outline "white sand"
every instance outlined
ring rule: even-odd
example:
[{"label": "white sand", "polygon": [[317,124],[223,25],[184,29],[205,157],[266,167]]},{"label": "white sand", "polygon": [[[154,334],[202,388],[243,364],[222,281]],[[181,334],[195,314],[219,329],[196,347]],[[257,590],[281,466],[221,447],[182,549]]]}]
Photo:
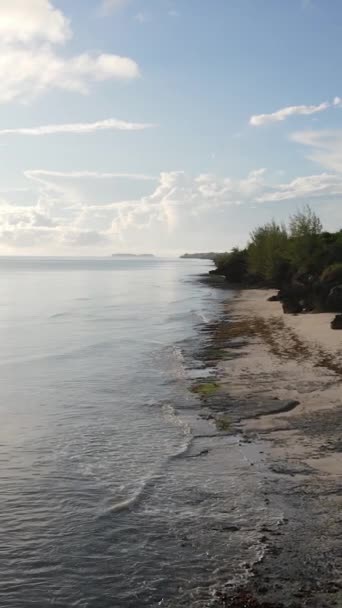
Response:
[{"label": "white sand", "polygon": [[244,290],[238,298],[238,307],[235,311],[244,314],[251,314],[263,316],[264,318],[281,317],[290,328],[295,331],[303,339],[308,342],[314,347],[318,345],[326,350],[335,354],[342,356],[342,330],[332,330],[329,324],[336,314],[332,313],[321,313],[293,315],[283,315],[281,304],[277,302],[268,302],[267,298],[277,293],[276,291],[268,290]]},{"label": "white sand", "polygon": [[[273,319],[282,319],[285,325],[279,328],[279,323],[274,329],[274,337],[281,353],[283,348],[284,354],[274,354],[261,336],[247,339],[247,345],[241,348],[237,357],[222,363],[223,379],[223,389],[234,398],[261,398],[295,399],[301,402],[299,406],[287,413],[265,416],[247,421],[244,426],[248,430],[274,432],[277,455],[305,462],[315,469],[318,474],[336,476],[342,474],[342,453],[323,454],[319,448],[330,438],[325,436],[320,439],[305,436],[301,430],[293,432],[293,421],[299,416],[318,413],[328,410],[336,410],[342,406],[342,374],[322,364],[322,359],[327,354],[333,362],[342,366],[342,330],[332,330],[329,325],[334,314],[322,314],[284,315],[281,306],[278,302],[268,302],[267,298],[275,292],[264,290],[243,290],[227,305],[233,322],[259,317],[271,324]],[[294,336],[309,350],[306,358],[287,355],[286,347]],[[286,431],[291,422],[292,431]]]}]

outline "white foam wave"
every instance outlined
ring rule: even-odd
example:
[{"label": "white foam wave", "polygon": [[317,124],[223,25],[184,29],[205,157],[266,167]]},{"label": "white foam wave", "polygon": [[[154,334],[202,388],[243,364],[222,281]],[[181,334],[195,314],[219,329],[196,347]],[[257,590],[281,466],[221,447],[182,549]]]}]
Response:
[{"label": "white foam wave", "polygon": [[169,458],[173,459],[179,457],[187,452],[190,448],[194,437],[193,436],[192,429],[189,423],[179,416],[176,409],[173,405],[169,404],[163,404],[162,409],[163,413],[166,419],[170,421],[173,425],[179,428],[183,434],[184,440],[178,451]]},{"label": "white foam wave", "polygon": [[184,321],[185,322],[189,320],[192,321],[196,320],[198,317],[202,323],[203,321],[205,324],[210,323],[212,319],[203,311],[195,309],[191,309],[186,311],[178,312],[171,314],[167,319],[168,322]]},{"label": "white foam wave", "polygon": [[176,346],[174,346],[173,349],[173,353],[176,359],[182,362],[184,362],[184,356],[180,347]]},{"label": "white foam wave", "polygon": [[[171,460],[179,457],[188,451],[193,441],[193,434],[190,424],[179,416],[175,407],[169,403],[164,403],[161,408],[165,419],[178,428],[179,428],[183,435],[184,439],[180,447],[168,460]],[[148,491],[163,475],[156,473],[141,481],[139,485],[130,497],[116,503],[111,506],[110,511],[112,513],[117,513],[128,510],[137,505],[146,495]]]},{"label": "white foam wave", "polygon": [[211,318],[208,317],[205,313],[201,311],[197,311],[195,314],[206,324],[209,324],[211,322]]},{"label": "white foam wave", "polygon": [[139,503],[146,494],[149,488],[155,484],[162,476],[159,474],[154,474],[149,477],[141,481],[141,482],[133,494],[128,498],[116,503],[110,507],[110,513],[116,513],[128,510]]},{"label": "white foam wave", "polygon": [[176,376],[180,378],[185,378],[186,374],[185,369],[185,360],[182,352],[180,348],[176,346],[173,349],[173,353],[174,359],[176,363]]}]

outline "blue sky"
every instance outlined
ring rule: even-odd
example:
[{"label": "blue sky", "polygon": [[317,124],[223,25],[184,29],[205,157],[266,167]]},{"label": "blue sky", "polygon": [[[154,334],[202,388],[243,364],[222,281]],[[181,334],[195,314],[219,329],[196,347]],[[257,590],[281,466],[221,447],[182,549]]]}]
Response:
[{"label": "blue sky", "polygon": [[114,251],[150,251],[167,255],[189,250],[223,250],[246,242],[251,228],[272,218],[283,220],[308,201],[321,216],[328,230],[342,225],[342,98],[339,80],[342,32],[342,5],[337,0],[121,0],[4,0],[0,5],[0,211],[0,253],[106,255]]}]

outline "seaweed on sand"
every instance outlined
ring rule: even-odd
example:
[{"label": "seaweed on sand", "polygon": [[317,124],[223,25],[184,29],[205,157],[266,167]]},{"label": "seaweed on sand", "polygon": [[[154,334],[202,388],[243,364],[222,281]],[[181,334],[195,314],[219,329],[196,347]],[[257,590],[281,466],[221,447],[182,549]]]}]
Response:
[{"label": "seaweed on sand", "polygon": [[215,394],[218,390],[220,385],[216,382],[202,382],[204,383],[199,383],[192,386],[191,391],[196,394],[203,397],[208,397]]},{"label": "seaweed on sand", "polygon": [[216,427],[218,431],[228,432],[231,428],[231,421],[229,417],[225,415],[217,418],[215,420]]}]

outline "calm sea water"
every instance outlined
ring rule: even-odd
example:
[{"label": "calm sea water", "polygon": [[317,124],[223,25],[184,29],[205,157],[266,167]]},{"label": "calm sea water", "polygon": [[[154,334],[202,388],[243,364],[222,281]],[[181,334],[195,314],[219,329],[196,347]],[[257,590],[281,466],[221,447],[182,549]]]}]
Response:
[{"label": "calm sea water", "polygon": [[260,550],[256,530],[265,508],[259,493],[258,479],[236,437],[218,437],[213,426],[199,417],[200,405],[189,389],[192,379],[203,372],[191,368],[191,353],[199,345],[201,326],[221,314],[224,293],[198,283],[196,276],[208,268],[209,262],[147,259],[113,260],[16,259],[2,258],[0,262],[0,532],[0,607],[39,607],[124,608],[209,606],[216,589],[242,574],[244,561],[256,559]]}]

